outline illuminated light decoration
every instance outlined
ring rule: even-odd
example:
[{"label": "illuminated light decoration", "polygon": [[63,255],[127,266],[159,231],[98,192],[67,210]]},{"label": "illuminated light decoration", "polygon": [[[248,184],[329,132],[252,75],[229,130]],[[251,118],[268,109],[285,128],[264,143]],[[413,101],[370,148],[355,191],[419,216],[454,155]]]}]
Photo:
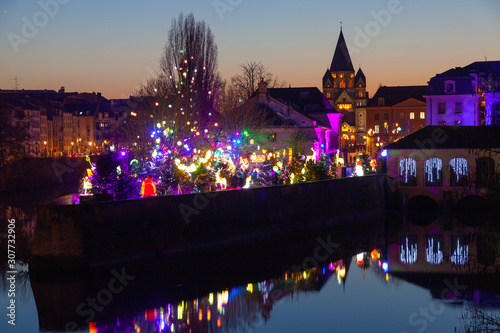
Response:
[{"label": "illuminated light decoration", "polygon": [[279,167],[277,166],[273,166],[273,171],[278,173],[279,171]]},{"label": "illuminated light decoration", "polygon": [[126,154],[126,152],[125,151],[121,151],[121,156],[125,156]]},{"label": "illuminated light decoration", "polygon": [[401,236],[400,247],[400,259],[402,263],[409,264],[409,265],[415,263],[417,260],[417,245],[416,236],[403,236],[402,238]]},{"label": "illuminated light decoration", "polygon": [[252,175],[251,177],[251,175],[246,178],[246,182],[244,186],[242,187],[246,189],[250,188],[251,182]]},{"label": "illuminated light decoration", "polygon": [[383,151],[382,149],[381,156],[383,157],[387,157],[387,151],[385,148]]},{"label": "illuminated light decoration", "polygon": [[174,333],[174,323],[171,323],[170,329],[172,333],[173,331]]},{"label": "illuminated light decoration", "polygon": [[416,178],[417,174],[416,169],[416,161],[412,158],[402,158],[399,162],[399,179],[400,183],[402,183],[406,185],[416,185]]},{"label": "illuminated light decoration", "polygon": [[468,175],[468,163],[466,159],[464,158],[452,158],[449,163],[450,167],[450,186],[459,186]]},{"label": "illuminated light decoration", "polygon": [[376,260],[377,258],[377,254],[378,254],[376,249],[373,249],[370,254],[372,260]]},{"label": "illuminated light decoration", "polygon": [[439,158],[430,158],[425,161],[425,166],[426,184],[427,186],[432,185],[437,185],[442,184],[442,167],[443,169],[442,160]]},{"label": "illuminated light decoration", "polygon": [[344,279],[345,277],[346,272],[345,267],[344,267],[340,265],[336,267],[336,270],[337,280],[340,285],[343,277]]},{"label": "illuminated light decoration", "polygon": [[211,308],[207,309],[207,321],[210,321],[211,319],[211,309],[209,309]]},{"label": "illuminated light decoration", "polygon": [[363,264],[364,253],[360,253],[356,255],[357,264],[360,266],[364,265]]},{"label": "illuminated light decoration", "polygon": [[117,174],[120,175],[122,174],[122,171],[120,166],[118,166],[116,167],[117,171]]},{"label": "illuminated light decoration", "polygon": [[361,159],[360,161],[359,159],[356,163],[355,170],[356,176],[363,176],[364,174],[362,163]]},{"label": "illuminated light decoration", "polygon": [[222,317],[218,316],[217,325],[217,327],[221,327],[221,318]]},{"label": "illuminated light decoration", "polygon": [[450,257],[451,262],[456,265],[464,265],[468,262],[469,248],[467,244],[464,245],[463,239],[459,236],[454,236],[456,237],[452,237],[452,253]]},{"label": "illuminated light decoration", "polygon": [[89,333],[97,333],[96,323],[94,322],[90,322],[89,325]]},{"label": "illuminated light decoration", "polygon": [[433,264],[441,264],[443,261],[442,241],[442,237],[438,236],[427,236],[426,249],[426,259],[428,263]]},{"label": "illuminated light decoration", "polygon": [[214,297],[213,293],[210,293],[209,296],[209,304],[212,305],[213,305],[213,297],[214,299],[213,295]]},{"label": "illuminated light decoration", "polygon": [[178,306],[177,313],[177,319],[182,320],[183,316],[183,307],[180,303]]},{"label": "illuminated light decoration", "polygon": [[381,266],[383,270],[383,271],[387,273],[388,271],[388,264],[387,262],[383,262]]},{"label": "illuminated light decoration", "polygon": [[249,166],[249,162],[247,158],[244,158],[240,157],[240,166],[245,172],[246,170]]},{"label": "illuminated light decoration", "polygon": [[389,275],[387,272],[385,276],[387,283],[389,279]]},{"label": "illuminated light decoration", "polygon": [[247,287],[247,291],[251,293],[253,293],[253,284],[249,283]]},{"label": "illuminated light decoration", "polygon": [[199,309],[199,321],[202,321],[203,317],[203,313],[202,309]]},{"label": "illuminated light decoration", "polygon": [[291,180],[291,184],[294,184],[295,182],[295,176],[293,172],[290,176]]}]

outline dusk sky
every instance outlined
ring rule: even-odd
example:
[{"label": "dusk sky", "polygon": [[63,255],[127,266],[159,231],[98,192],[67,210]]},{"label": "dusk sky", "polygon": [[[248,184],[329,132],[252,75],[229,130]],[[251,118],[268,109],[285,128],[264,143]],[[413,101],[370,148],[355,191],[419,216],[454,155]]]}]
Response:
[{"label": "dusk sky", "polygon": [[14,89],[17,76],[18,89],[58,89],[65,85],[66,91],[101,92],[105,98],[128,98],[143,80],[154,73],[167,38],[172,19],[177,18],[180,12],[193,13],[196,20],[204,20],[211,28],[218,46],[219,72],[227,80],[239,71],[238,65],[250,61],[261,61],[272,73],[293,86],[314,86],[320,88],[322,76],[331,62],[342,22],[344,34],[355,70],[361,66],[367,78],[368,90],[372,97],[379,85],[425,85],[431,77],[452,67],[463,66],[475,61],[500,60],[500,1],[496,0],[350,0],[311,1],[215,0],[148,0],[144,1],[52,0],[0,0],[0,89]]}]

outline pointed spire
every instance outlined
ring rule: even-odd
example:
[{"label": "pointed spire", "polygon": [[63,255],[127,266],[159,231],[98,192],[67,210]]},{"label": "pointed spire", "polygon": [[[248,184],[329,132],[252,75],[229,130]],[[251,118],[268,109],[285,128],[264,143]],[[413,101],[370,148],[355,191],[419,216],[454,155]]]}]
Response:
[{"label": "pointed spire", "polygon": [[334,54],[330,68],[330,71],[346,71],[355,72],[352,64],[344,37],[341,29],[340,33]]}]

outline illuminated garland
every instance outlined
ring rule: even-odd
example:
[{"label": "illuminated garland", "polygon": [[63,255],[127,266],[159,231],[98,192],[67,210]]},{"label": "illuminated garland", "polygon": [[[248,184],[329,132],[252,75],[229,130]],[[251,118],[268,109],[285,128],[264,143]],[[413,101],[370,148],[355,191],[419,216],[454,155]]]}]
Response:
[{"label": "illuminated garland", "polygon": [[402,158],[399,162],[399,169],[400,177],[404,176],[405,181],[403,182],[408,183],[408,176],[416,177],[416,161],[412,158]]},{"label": "illuminated garland", "polygon": [[434,171],[436,171],[436,180],[440,180],[440,176],[442,172],[442,160],[438,158],[430,158],[426,160],[425,165],[425,170],[427,181],[428,182],[434,182]]},{"label": "illuminated garland", "polygon": [[450,160],[450,168],[452,169],[456,176],[456,181],[459,182],[462,178],[467,176],[468,172],[468,163],[466,159],[464,158],[454,158]]},{"label": "illuminated garland", "polygon": [[437,239],[435,244],[433,239],[435,238],[431,237],[427,239],[426,254],[426,259],[428,263],[433,264],[441,264],[443,261],[443,256],[442,245]]},{"label": "illuminated garland", "polygon": [[453,264],[458,265],[463,265],[468,262],[468,256],[469,250],[468,245],[464,245],[466,246],[460,244],[460,237],[458,237],[456,243],[456,247],[455,247],[450,259]]},{"label": "illuminated garland", "polygon": [[408,236],[403,240],[402,240],[400,248],[400,259],[402,263],[408,264],[412,264],[416,262],[417,258],[417,243],[414,241],[410,241]]}]

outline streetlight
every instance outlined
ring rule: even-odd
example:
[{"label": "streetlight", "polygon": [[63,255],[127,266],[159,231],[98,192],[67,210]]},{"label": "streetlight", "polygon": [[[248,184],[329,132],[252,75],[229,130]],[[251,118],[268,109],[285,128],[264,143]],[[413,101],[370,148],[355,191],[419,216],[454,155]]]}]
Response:
[{"label": "streetlight", "polygon": [[45,151],[46,154],[45,155],[46,158],[48,154],[47,151],[47,141],[44,141]]}]

